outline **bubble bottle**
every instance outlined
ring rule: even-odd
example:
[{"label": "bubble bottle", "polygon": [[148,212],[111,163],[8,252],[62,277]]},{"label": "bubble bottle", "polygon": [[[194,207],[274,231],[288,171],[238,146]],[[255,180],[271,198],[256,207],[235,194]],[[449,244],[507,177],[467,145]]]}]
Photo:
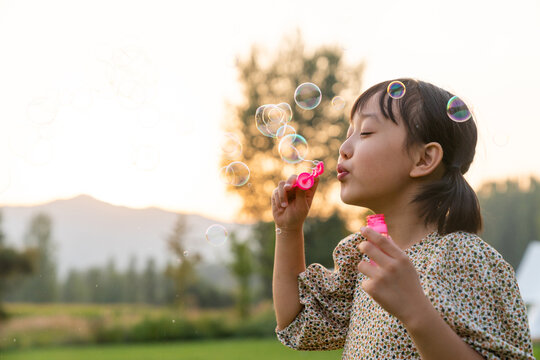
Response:
[{"label": "bubble bottle", "polygon": [[376,215],[371,215],[367,216],[367,226],[380,233],[386,237],[388,236],[387,226],[385,222],[384,214],[374,214]]},{"label": "bubble bottle", "polygon": [[311,188],[314,184],[314,180],[324,172],[324,163],[321,161],[317,161],[315,167],[313,168],[311,173],[305,172],[299,174],[295,182],[292,187],[293,188],[298,187],[303,190],[307,190]]}]

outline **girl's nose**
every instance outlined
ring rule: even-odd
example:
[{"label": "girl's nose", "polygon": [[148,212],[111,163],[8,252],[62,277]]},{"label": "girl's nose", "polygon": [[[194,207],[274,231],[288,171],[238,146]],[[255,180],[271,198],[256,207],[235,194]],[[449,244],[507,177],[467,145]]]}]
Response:
[{"label": "girl's nose", "polygon": [[347,144],[347,141],[346,141],[340,146],[339,153],[340,157],[344,159],[349,159],[352,155],[352,153],[351,146]]}]

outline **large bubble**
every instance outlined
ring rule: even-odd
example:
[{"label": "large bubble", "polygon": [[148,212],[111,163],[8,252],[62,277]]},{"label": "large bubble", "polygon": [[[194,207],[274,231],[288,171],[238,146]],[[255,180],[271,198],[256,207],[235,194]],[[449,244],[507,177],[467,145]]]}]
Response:
[{"label": "large bubble", "polygon": [[226,241],[228,237],[228,233],[226,228],[224,226],[217,224],[212,224],[206,231],[206,238],[209,243],[215,246],[223,245]]},{"label": "large bubble", "polygon": [[451,119],[456,122],[464,122],[470,119],[472,115],[471,114],[466,104],[458,97],[454,96],[448,101],[447,106],[447,113],[450,118]]},{"label": "large bubble", "polygon": [[273,104],[267,104],[259,107],[256,111],[255,117],[257,129],[264,135],[268,137],[276,137],[277,130],[282,126],[286,118],[286,114],[285,110],[278,106]]},{"label": "large bubble", "polygon": [[302,136],[298,134],[290,134],[284,136],[281,140],[279,144],[278,150],[281,158],[288,163],[293,164],[298,163],[304,160],[307,155],[308,149],[308,145],[306,139]]},{"label": "large bubble", "polygon": [[223,182],[229,185],[238,186],[242,186],[246,184],[249,180],[250,176],[250,171],[248,166],[244,163],[240,161],[235,161],[222,168],[220,175]]},{"label": "large bubble", "polygon": [[282,126],[277,130],[276,135],[277,138],[280,139],[287,135],[292,134],[296,134],[296,130],[291,126],[286,124]]},{"label": "large bubble", "polygon": [[320,104],[322,96],[321,91],[317,85],[307,82],[309,83],[304,83],[298,86],[295,92],[294,97],[296,104],[300,107],[305,110],[311,110],[315,108]]}]

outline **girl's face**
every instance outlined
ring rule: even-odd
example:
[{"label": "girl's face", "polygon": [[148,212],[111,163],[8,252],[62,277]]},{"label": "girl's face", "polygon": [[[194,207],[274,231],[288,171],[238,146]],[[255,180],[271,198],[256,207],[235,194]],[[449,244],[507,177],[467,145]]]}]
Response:
[{"label": "girl's face", "polygon": [[341,184],[341,198],[345,203],[369,208],[375,211],[384,211],[387,205],[392,204],[406,192],[406,187],[411,183],[409,173],[413,163],[405,147],[406,131],[401,119],[397,117],[398,124],[384,118],[378,106],[379,94],[370,98],[365,105],[354,114],[347,134],[347,138],[340,147],[338,165],[338,179]]}]

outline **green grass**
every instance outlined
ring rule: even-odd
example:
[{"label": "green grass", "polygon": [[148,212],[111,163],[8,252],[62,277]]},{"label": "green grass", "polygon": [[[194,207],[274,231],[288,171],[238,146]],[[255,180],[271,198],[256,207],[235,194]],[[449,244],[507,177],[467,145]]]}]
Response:
[{"label": "green grass", "polygon": [[268,360],[272,359],[287,360],[299,360],[303,359],[320,360],[341,359],[341,350],[333,351],[322,351],[312,352],[294,351],[282,345],[275,339],[262,339],[253,340],[246,339],[242,340],[231,340],[209,341],[177,343],[124,345],[67,347],[5,351],[0,354],[0,360],[70,360],[74,359],[81,360],[92,360],[96,359],[103,360],[180,360],[211,360],[216,359],[225,360],[229,359],[240,360]]},{"label": "green grass", "polygon": [[534,356],[538,359],[540,359],[540,343],[536,344],[533,347]]}]

